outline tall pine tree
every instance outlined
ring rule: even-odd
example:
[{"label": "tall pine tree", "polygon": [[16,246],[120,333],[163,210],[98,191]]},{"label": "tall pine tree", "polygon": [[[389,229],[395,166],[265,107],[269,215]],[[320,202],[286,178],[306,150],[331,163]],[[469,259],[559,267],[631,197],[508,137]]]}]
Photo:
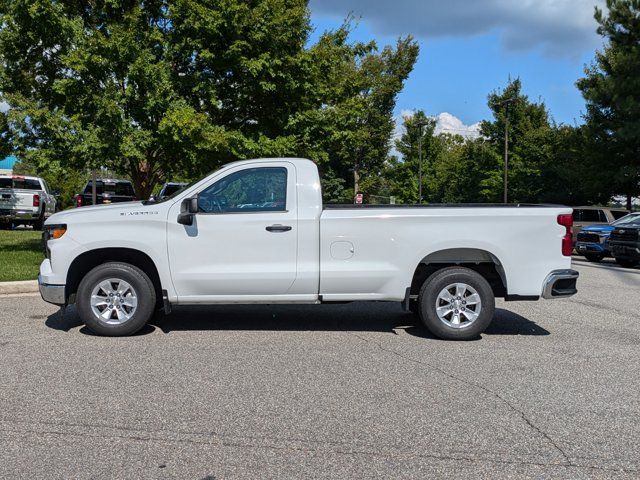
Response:
[{"label": "tall pine tree", "polygon": [[594,140],[597,154],[594,160],[598,165],[598,171],[608,177],[612,193],[625,194],[629,210],[632,206],[632,198],[640,194],[640,0],[607,0],[607,11],[596,8],[595,18],[599,25],[597,32],[608,41],[602,52],[597,52],[595,62],[585,70],[586,76],[577,82],[577,86],[582,92],[587,104],[586,122],[588,131]]}]

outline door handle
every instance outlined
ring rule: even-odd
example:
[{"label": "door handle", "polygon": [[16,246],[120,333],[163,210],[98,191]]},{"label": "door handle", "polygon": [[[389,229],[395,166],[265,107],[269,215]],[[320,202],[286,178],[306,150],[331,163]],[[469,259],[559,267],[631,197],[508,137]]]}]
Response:
[{"label": "door handle", "polygon": [[273,225],[269,226],[268,227],[267,225],[266,230],[270,232],[284,232],[292,230],[292,227],[278,224]]}]

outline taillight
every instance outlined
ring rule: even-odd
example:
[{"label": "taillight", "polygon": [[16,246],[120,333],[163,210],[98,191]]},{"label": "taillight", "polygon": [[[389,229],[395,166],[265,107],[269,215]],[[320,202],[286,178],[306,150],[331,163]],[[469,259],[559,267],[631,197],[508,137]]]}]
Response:
[{"label": "taillight", "polygon": [[567,231],[562,239],[562,252],[563,256],[571,256],[573,251],[572,227],[573,225],[573,216],[570,214],[562,214],[557,216],[557,223],[565,227]]},{"label": "taillight", "polygon": [[81,207],[83,203],[82,202],[82,196],[80,195],[76,195],[76,199],[75,197],[76,203],[76,207]]},{"label": "taillight", "polygon": [[33,194],[33,206],[35,207],[39,207],[40,205],[40,198],[39,194]]}]

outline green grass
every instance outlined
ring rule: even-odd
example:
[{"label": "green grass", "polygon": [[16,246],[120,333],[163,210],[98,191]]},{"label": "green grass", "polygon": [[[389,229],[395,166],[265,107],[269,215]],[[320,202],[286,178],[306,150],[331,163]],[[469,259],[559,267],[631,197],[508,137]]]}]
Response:
[{"label": "green grass", "polygon": [[0,281],[33,280],[37,279],[40,264],[44,258],[41,243],[41,232],[23,229],[11,231],[0,230]]}]

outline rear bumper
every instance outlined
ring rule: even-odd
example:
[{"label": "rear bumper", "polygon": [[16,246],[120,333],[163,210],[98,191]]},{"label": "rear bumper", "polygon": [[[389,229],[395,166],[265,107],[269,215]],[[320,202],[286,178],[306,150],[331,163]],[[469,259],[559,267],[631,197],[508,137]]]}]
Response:
[{"label": "rear bumper", "polygon": [[546,299],[565,298],[573,295],[577,292],[576,283],[579,276],[579,272],[569,269],[564,270],[556,270],[551,272],[547,277],[543,285],[542,297]]},{"label": "rear bumper", "polygon": [[28,210],[20,209],[0,209],[0,221],[25,220],[31,220],[38,219],[39,215],[39,211]]}]

